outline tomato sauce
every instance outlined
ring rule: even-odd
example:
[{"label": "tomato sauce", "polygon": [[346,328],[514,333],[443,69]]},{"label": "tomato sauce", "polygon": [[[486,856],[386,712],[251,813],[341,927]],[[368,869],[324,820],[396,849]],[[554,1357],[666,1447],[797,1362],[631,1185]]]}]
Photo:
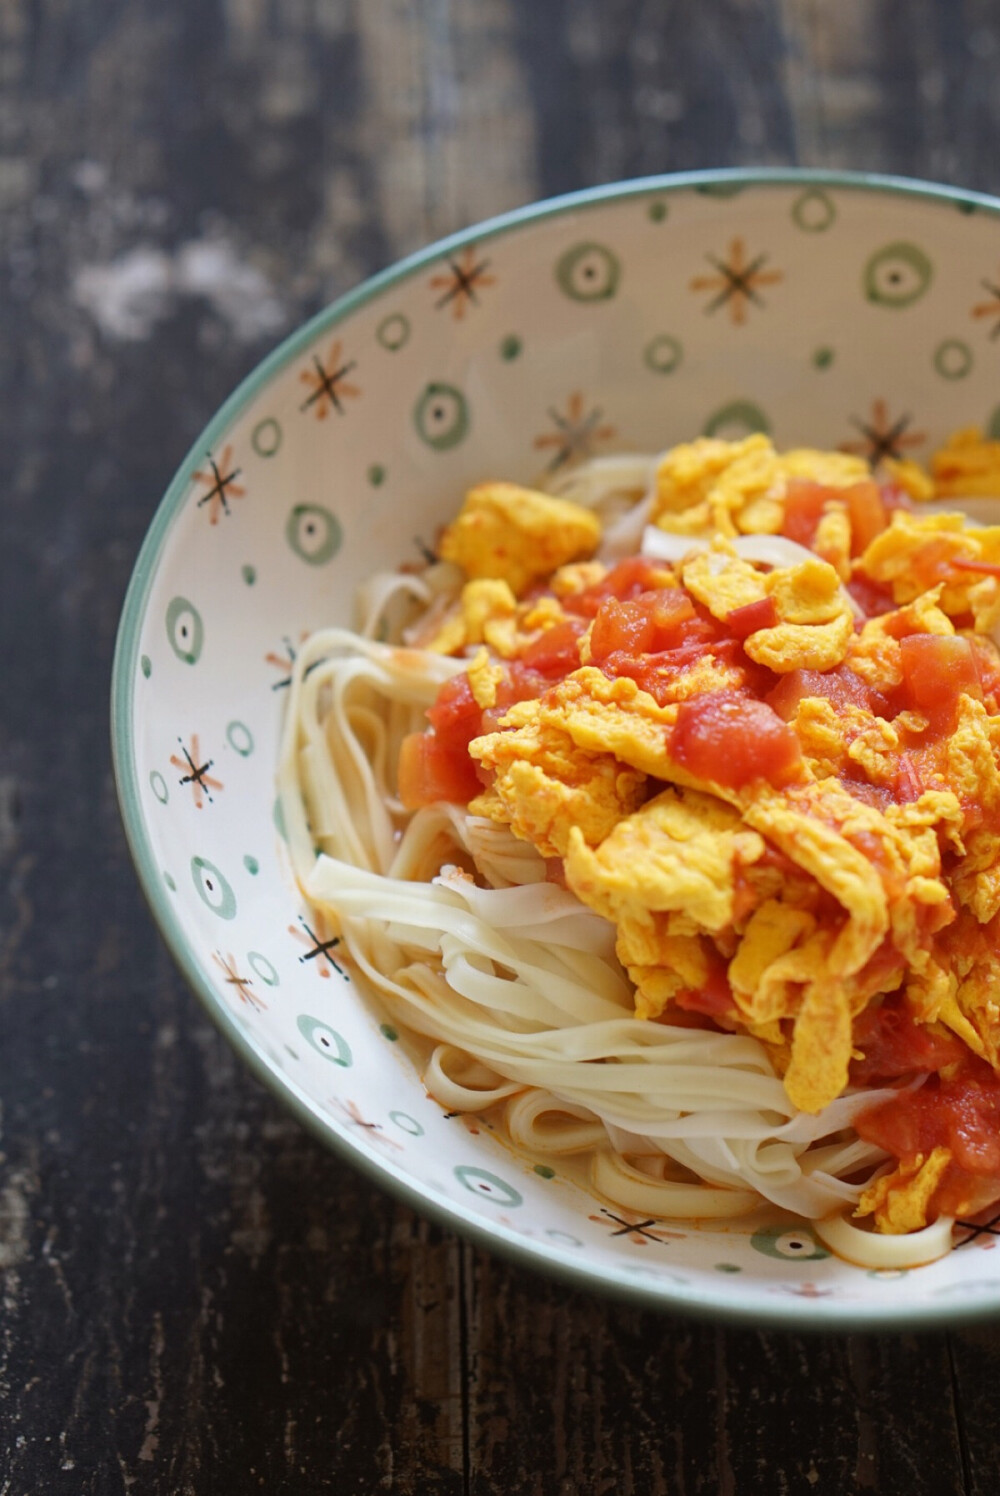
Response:
[{"label": "tomato sauce", "polygon": [[[945,1073],[935,1072],[918,1091],[904,1092],[855,1118],[854,1126],[859,1135],[903,1162],[913,1161],[919,1154],[926,1158],[937,1146],[949,1149],[952,1159],[934,1195],[931,1214],[968,1215],[1000,1196],[1000,1079],[987,1063],[970,1054],[964,1045],[958,1044],[961,1056],[955,1067]],[[901,1031],[902,1050],[916,1042]],[[924,1044],[947,1043],[932,1036]]]}]

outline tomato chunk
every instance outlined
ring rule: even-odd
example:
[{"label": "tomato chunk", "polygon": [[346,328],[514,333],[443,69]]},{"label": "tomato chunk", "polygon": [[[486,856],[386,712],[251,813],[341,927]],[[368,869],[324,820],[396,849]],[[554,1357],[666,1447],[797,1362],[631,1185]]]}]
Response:
[{"label": "tomato chunk", "polygon": [[428,709],[426,714],[440,742],[451,747],[465,749],[470,741],[480,733],[482,716],[480,708],[474,698],[468,676],[465,672],[453,677],[442,686],[433,705]]},{"label": "tomato chunk", "polygon": [[901,1094],[855,1117],[854,1126],[861,1137],[881,1147],[899,1160],[911,1160],[920,1154],[927,1156],[937,1145],[949,1148],[953,1159],[933,1200],[937,1210],[951,1215],[977,1209],[1000,1194],[1000,1079],[985,1062],[972,1056],[952,1077],[934,1075],[918,1090]]},{"label": "tomato chunk", "polygon": [[423,806],[445,801],[467,804],[482,788],[474,763],[466,749],[445,743],[433,731],[409,734],[401,744],[398,772],[398,796],[407,810],[416,810]]},{"label": "tomato chunk", "polygon": [[779,618],[773,598],[769,596],[752,603],[744,605],[730,611],[725,618],[726,625],[735,638],[742,640],[761,629],[776,627]]},{"label": "tomato chunk", "polygon": [[891,709],[886,698],[866,685],[864,681],[846,666],[841,666],[829,671],[793,670],[783,675],[778,684],[766,697],[767,702],[786,722],[793,718],[801,701],[810,697],[822,697],[839,706],[854,705],[879,716],[889,717]]},{"label": "tomato chunk", "polygon": [[524,666],[554,679],[564,677],[579,667],[579,640],[583,632],[583,624],[577,619],[568,619],[546,630],[522,651],[521,661]]},{"label": "tomato chunk", "polygon": [[781,534],[802,545],[811,546],[820,520],[828,503],[839,496],[838,491],[813,481],[801,479],[791,479],[787,485],[784,503],[784,512]]},{"label": "tomato chunk", "polygon": [[968,1053],[965,1045],[951,1032],[939,1025],[918,1023],[904,998],[890,995],[880,1006],[869,1007],[860,1014],[854,1025],[854,1046],[864,1057],[852,1062],[850,1075],[853,1084],[868,1084],[891,1080],[921,1072],[931,1073],[960,1062]]},{"label": "tomato chunk", "polygon": [[929,711],[940,711],[953,707],[961,693],[981,699],[982,691],[976,656],[968,640],[960,635],[911,634],[900,639],[901,659],[905,686],[915,706]]},{"label": "tomato chunk", "polygon": [[633,656],[664,651],[679,643],[683,633],[683,626],[697,619],[695,608],[689,596],[680,588],[668,588],[640,594],[634,599],[619,600],[611,596],[602,602],[595,618],[590,640],[591,657],[597,664],[620,652]]},{"label": "tomato chunk", "polygon": [[606,598],[616,598],[621,601],[635,598],[641,593],[662,587],[663,569],[646,557],[636,556],[618,561],[600,581],[589,587],[562,599],[564,610],[579,616],[593,618]]},{"label": "tomato chunk", "polygon": [[778,787],[799,777],[802,769],[801,749],[795,733],[768,704],[727,690],[696,697],[681,703],[668,748],[676,762],[698,777],[736,790],[756,779],[763,779]]},{"label": "tomato chunk", "polygon": [[851,527],[851,555],[860,555],[867,547],[887,526],[888,516],[881,491],[877,483],[872,480],[865,480],[843,490],[841,496],[847,504]]}]

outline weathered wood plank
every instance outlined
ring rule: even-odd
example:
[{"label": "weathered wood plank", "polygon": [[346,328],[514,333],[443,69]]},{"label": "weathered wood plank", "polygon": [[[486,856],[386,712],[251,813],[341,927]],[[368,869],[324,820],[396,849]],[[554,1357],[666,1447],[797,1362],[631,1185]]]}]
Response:
[{"label": "weathered wood plank", "polygon": [[[183,988],[144,912],[119,828],[105,744],[108,667],[126,576],[160,491],[193,434],[265,348],[329,297],[423,241],[534,196],[634,173],[736,162],[796,160],[916,171],[997,188],[999,21],[987,0],[824,6],[813,0],[422,0],[181,0],[166,9],[150,0],[0,0],[0,966],[0,1092],[5,1102],[0,1184],[1,1495],[119,1493],[489,1493],[836,1491],[992,1492],[1000,1432],[991,1398],[1000,1339],[988,1328],[941,1339],[795,1339],[654,1318],[528,1277],[419,1222],[310,1140],[243,1071]],[[176,273],[186,249],[208,242],[217,254],[218,279],[195,293]]]}]

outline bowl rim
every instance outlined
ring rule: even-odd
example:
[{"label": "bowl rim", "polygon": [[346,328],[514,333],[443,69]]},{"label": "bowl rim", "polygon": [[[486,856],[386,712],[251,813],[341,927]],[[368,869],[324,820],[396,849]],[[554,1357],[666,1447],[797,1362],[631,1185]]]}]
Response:
[{"label": "bowl rim", "polygon": [[453,233],[393,263],[323,308],[291,333],[247,374],[202,430],[182,460],[157,507],[136,558],[123,603],[114,652],[110,692],[112,762],[119,807],[131,855],[146,902],[176,964],[214,1023],[250,1070],[313,1135],[374,1182],[421,1215],[521,1267],[556,1278],[572,1288],[621,1299],[634,1306],[746,1326],[829,1332],[935,1330],[1000,1311],[1000,1291],[941,1304],[844,1304],[835,1299],[766,1298],[758,1287],[741,1296],[700,1285],[633,1277],[627,1269],[571,1256],[568,1251],[484,1220],[411,1179],[391,1162],[371,1155],[317,1105],[305,1091],[256,1047],[225,1004],[189,945],[160,876],[146,829],[136,767],[132,727],[141,629],[161,549],[188,495],[190,471],[251,403],[263,387],[319,337],[389,289],[464,247],[561,215],[636,198],[703,188],[794,186],[856,190],[912,198],[1000,216],[1000,199],[979,192],[897,175],[795,167],[735,167],[662,174],[598,185],[524,205]]}]

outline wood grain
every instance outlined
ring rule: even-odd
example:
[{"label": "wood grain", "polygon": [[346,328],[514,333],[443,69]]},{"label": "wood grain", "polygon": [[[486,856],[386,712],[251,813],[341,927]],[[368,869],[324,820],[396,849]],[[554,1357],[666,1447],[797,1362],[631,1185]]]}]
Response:
[{"label": "wood grain", "polygon": [[[992,1496],[1000,1442],[996,1397],[1000,1339],[990,1325],[932,1337],[797,1337],[683,1322],[588,1298],[494,1260],[396,1206],[307,1137],[243,1071],[182,986],[142,905],[117,818],[108,754],[106,710],[113,636],[130,567],[163,486],[195,432],[269,345],[331,296],[427,239],[532,198],[630,174],[752,161],[869,166],[1000,188],[1000,22],[988,0],[863,0],[846,7],[796,0],[254,0],[0,0],[0,1085],[4,1126],[0,1167],[0,1496],[383,1492],[430,1496],[899,1491]],[[177,289],[181,256],[207,243],[252,295]],[[122,298],[123,272],[143,279],[145,299]]]}]

